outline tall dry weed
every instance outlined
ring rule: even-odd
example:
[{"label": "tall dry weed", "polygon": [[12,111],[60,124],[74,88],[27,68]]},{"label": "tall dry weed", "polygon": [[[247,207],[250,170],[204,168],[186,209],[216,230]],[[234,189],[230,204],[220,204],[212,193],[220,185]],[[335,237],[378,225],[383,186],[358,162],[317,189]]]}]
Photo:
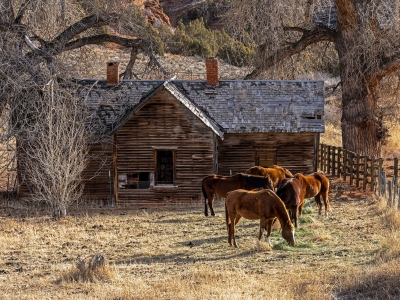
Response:
[{"label": "tall dry weed", "polygon": [[104,256],[96,254],[92,256],[85,259],[79,259],[75,266],[71,269],[63,273],[61,277],[56,283],[67,282],[85,282],[104,281],[108,281],[115,277],[115,272],[113,268],[108,265],[104,257]]}]

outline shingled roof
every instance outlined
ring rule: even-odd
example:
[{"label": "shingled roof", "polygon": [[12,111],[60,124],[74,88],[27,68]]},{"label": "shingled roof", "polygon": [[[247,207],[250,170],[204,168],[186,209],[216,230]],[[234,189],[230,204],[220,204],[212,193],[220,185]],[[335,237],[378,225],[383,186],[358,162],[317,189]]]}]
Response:
[{"label": "shingled roof", "polygon": [[324,132],[324,98],[323,81],[277,81],[255,80],[233,80],[219,81],[218,85],[214,86],[207,85],[205,81],[175,80],[148,80],[125,80],[114,86],[108,86],[104,80],[92,80],[88,79],[77,81],[81,86],[80,95],[87,99],[90,115],[88,122],[91,133],[96,136],[110,136],[152,98],[160,90],[165,89],[188,108],[222,139],[225,133],[283,132]]}]

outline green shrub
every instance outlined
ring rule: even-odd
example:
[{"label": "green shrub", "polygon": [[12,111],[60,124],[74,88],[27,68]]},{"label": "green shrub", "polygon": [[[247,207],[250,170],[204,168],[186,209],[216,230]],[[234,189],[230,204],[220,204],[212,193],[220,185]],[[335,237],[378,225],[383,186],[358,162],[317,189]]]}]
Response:
[{"label": "green shrub", "polygon": [[215,56],[225,60],[233,65],[240,66],[248,64],[254,51],[249,47],[234,39],[222,30],[215,30],[207,29],[203,21],[201,20],[196,20],[186,25],[181,22],[179,22],[175,30],[171,35],[163,34],[166,51],[170,52],[174,54],[185,55],[191,56],[196,55],[203,57]]}]

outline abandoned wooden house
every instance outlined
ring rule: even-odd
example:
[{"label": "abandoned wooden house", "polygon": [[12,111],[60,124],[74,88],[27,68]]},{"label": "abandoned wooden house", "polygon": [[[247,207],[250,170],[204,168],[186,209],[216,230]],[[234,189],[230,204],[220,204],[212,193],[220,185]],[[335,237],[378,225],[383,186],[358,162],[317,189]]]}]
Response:
[{"label": "abandoned wooden house", "polygon": [[267,166],[274,164],[282,165],[294,173],[301,172],[308,173],[316,170],[316,159],[320,133],[324,131],[324,98],[323,81],[218,80],[218,62],[214,57],[206,60],[206,80],[126,80],[118,82],[118,62],[108,62],[107,80],[79,80],[81,96],[87,98],[90,114],[88,122],[88,129],[95,142],[91,143],[89,164],[85,173],[85,184],[84,197],[96,200],[111,200],[118,206],[141,204],[181,203],[200,201],[202,177],[212,174],[228,175],[243,171],[255,165]]}]

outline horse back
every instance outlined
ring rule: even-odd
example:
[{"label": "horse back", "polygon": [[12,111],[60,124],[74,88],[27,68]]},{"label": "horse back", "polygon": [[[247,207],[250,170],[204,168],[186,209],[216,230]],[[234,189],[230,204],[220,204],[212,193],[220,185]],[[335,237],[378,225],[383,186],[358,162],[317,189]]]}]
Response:
[{"label": "horse back", "polygon": [[257,219],[264,218],[269,219],[277,217],[278,214],[281,214],[286,212],[285,206],[281,199],[271,190],[249,191],[243,189],[239,189],[229,193],[226,199],[226,205],[228,209],[228,212],[235,212],[243,217],[247,219]]},{"label": "horse back", "polygon": [[327,191],[328,188],[329,190],[329,180],[326,176],[319,172],[315,172],[308,175],[304,175],[299,173],[295,174],[295,178],[297,178],[301,183],[303,190],[305,194],[305,198],[308,198],[313,197],[317,195],[322,191],[322,192]]},{"label": "horse back", "polygon": [[286,178],[281,181],[279,185],[278,189],[276,193],[285,204],[287,208],[297,207],[297,206],[301,205],[304,201],[304,191],[302,185],[298,179],[294,178]]}]

